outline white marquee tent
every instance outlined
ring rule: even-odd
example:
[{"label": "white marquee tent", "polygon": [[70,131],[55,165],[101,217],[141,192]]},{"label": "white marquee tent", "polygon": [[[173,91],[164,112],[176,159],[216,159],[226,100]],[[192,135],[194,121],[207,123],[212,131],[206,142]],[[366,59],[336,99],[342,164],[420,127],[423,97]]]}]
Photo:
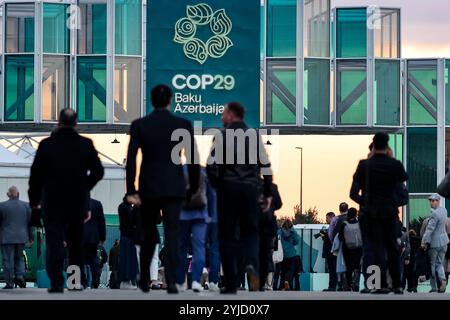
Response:
[{"label": "white marquee tent", "polygon": [[[35,144],[37,147],[38,141],[28,136],[22,137],[14,137],[0,136],[0,141],[4,143],[0,145],[0,201],[7,200],[6,193],[9,186],[15,185],[19,190],[21,199],[28,202],[28,180],[30,172],[30,168],[36,151]],[[100,153],[103,165],[105,169],[105,175],[102,181],[100,181],[91,193],[91,197],[101,201],[103,205],[105,214],[117,214],[117,208],[123,198],[125,191],[125,167],[105,155]]]}]

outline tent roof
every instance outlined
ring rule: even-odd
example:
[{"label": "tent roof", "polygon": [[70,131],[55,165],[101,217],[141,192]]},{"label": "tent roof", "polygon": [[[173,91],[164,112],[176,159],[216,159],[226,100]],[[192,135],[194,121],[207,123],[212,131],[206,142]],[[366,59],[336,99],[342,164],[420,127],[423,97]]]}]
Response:
[{"label": "tent roof", "polygon": [[7,163],[20,164],[24,164],[31,163],[31,160],[26,159],[23,157],[12,152],[6,148],[1,145],[0,146],[0,163]]}]

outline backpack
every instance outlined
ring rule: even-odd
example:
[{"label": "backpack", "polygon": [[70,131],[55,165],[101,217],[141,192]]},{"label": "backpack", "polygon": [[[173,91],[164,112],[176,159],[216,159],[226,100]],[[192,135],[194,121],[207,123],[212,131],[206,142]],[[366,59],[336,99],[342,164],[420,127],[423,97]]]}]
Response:
[{"label": "backpack", "polygon": [[361,232],[359,224],[359,222],[357,223],[351,224],[346,221],[345,220],[344,237],[346,246],[350,249],[353,249],[362,247],[362,239]]},{"label": "backpack", "polygon": [[[203,210],[207,205],[207,194],[206,185],[205,178],[206,180],[206,175],[203,170],[200,172],[199,187],[196,193],[192,195],[192,196],[189,202],[184,200],[183,204],[182,209],[187,211],[198,210]],[[184,169],[184,173],[187,187],[189,187],[189,177],[188,173],[186,169]]]}]

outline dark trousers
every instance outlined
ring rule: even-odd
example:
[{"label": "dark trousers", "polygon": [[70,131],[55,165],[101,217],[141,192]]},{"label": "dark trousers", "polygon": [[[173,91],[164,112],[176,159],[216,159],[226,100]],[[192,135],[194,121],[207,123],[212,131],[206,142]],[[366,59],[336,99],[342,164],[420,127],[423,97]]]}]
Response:
[{"label": "dark trousers", "polygon": [[[100,283],[101,271],[98,260],[97,255],[98,243],[88,243],[84,245],[84,259],[85,265],[89,266],[89,270],[91,274],[91,282],[90,286],[93,288],[98,288]],[[89,285],[87,282],[88,277],[89,276],[85,275],[85,286]]]},{"label": "dark trousers", "polygon": [[209,273],[208,278],[209,282],[212,282],[216,284],[219,282],[220,264],[219,246],[218,235],[218,223],[209,223],[207,229],[207,242],[209,245]]},{"label": "dark trousers", "polygon": [[63,273],[64,265],[64,261],[66,253],[64,246],[64,242],[66,242],[67,246],[69,265],[77,265],[80,269],[82,282],[84,278],[84,271],[83,236],[84,222],[80,219],[76,219],[66,222],[55,220],[45,219],[44,224],[46,235],[46,270],[50,280],[51,286],[56,287],[64,287],[64,281]]},{"label": "dark trousers", "polygon": [[359,285],[361,268],[362,248],[355,248],[351,249],[343,245],[343,253],[344,259],[346,266],[347,271],[346,272],[347,285],[354,289],[359,289]]},{"label": "dark trousers", "polygon": [[273,264],[273,255],[274,241],[275,237],[271,234],[262,233],[260,236],[259,259],[259,265],[260,287],[264,287],[269,271],[274,269]]},{"label": "dark trousers", "polygon": [[327,257],[326,260],[326,264],[328,269],[329,277],[329,283],[328,288],[331,289],[336,289],[337,283],[337,278],[336,267],[337,257],[333,255],[329,255],[328,259]]},{"label": "dark trousers", "polygon": [[153,199],[142,199],[142,205],[140,209],[141,218],[142,236],[140,255],[140,277],[142,285],[150,282],[150,271],[149,271],[151,260],[153,256],[156,244],[159,238],[159,234],[156,226],[159,220],[160,214],[162,214],[164,229],[164,242],[165,254],[162,262],[164,267],[166,280],[167,284],[175,284],[176,278],[176,269],[178,264],[179,252],[178,227],[182,202],[182,198],[157,198]]},{"label": "dark trousers", "polygon": [[295,272],[296,266],[296,257],[294,256],[295,257],[284,258],[281,264],[281,277],[280,288],[284,287],[284,282],[288,282],[289,287],[290,291],[294,289],[294,275],[297,273]]},{"label": "dark trousers", "polygon": [[275,268],[273,280],[273,285],[272,283],[273,290],[280,290],[281,285],[280,278],[282,276],[281,267],[282,262],[280,262],[275,264]]},{"label": "dark trousers", "polygon": [[137,253],[134,241],[130,238],[122,235],[120,239],[120,245],[119,268],[119,278],[120,282],[126,282],[131,281],[132,284],[135,284],[136,282],[137,275],[139,271],[138,264]]},{"label": "dark trousers", "polygon": [[407,282],[407,290],[417,289],[418,283],[418,277],[417,273],[415,269],[415,263],[416,263],[415,259],[411,259],[408,265],[405,265],[404,267],[403,280],[402,287],[405,288]]},{"label": "dark trousers", "polygon": [[370,229],[369,223],[369,219],[364,211],[360,211],[362,212],[359,219],[363,244],[362,251],[362,270],[364,278],[364,287],[367,288],[367,281],[370,275],[367,273],[368,267],[374,264],[374,253],[370,239],[369,235]]},{"label": "dark trousers", "polygon": [[396,240],[397,232],[397,218],[395,208],[387,207],[376,207],[376,215],[373,217],[368,216],[368,234],[369,242],[373,250],[374,264],[379,266],[381,273],[381,288],[387,288],[387,267],[389,267],[390,275],[392,279],[392,284],[394,288],[401,288],[400,269],[400,251]]},{"label": "dark trousers", "polygon": [[238,276],[238,260],[241,252],[244,266],[251,266],[258,272],[259,248],[259,215],[260,211],[258,203],[259,193],[257,187],[251,184],[244,183],[224,182],[218,191],[219,240],[220,252],[224,274],[224,283],[226,287],[232,289],[236,288]]},{"label": "dark trousers", "polygon": [[23,244],[1,244],[1,250],[3,261],[4,276],[6,284],[10,286],[14,286],[14,278],[24,280],[25,267],[23,250],[25,245]]}]

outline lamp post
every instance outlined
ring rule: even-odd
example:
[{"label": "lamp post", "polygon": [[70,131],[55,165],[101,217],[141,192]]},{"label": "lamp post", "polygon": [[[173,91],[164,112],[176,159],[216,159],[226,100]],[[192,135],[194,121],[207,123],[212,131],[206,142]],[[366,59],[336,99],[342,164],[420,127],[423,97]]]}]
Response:
[{"label": "lamp post", "polygon": [[302,194],[302,180],[303,168],[302,170],[303,164],[303,148],[301,147],[296,147],[294,148],[300,150],[300,206],[301,212],[303,211]]}]

